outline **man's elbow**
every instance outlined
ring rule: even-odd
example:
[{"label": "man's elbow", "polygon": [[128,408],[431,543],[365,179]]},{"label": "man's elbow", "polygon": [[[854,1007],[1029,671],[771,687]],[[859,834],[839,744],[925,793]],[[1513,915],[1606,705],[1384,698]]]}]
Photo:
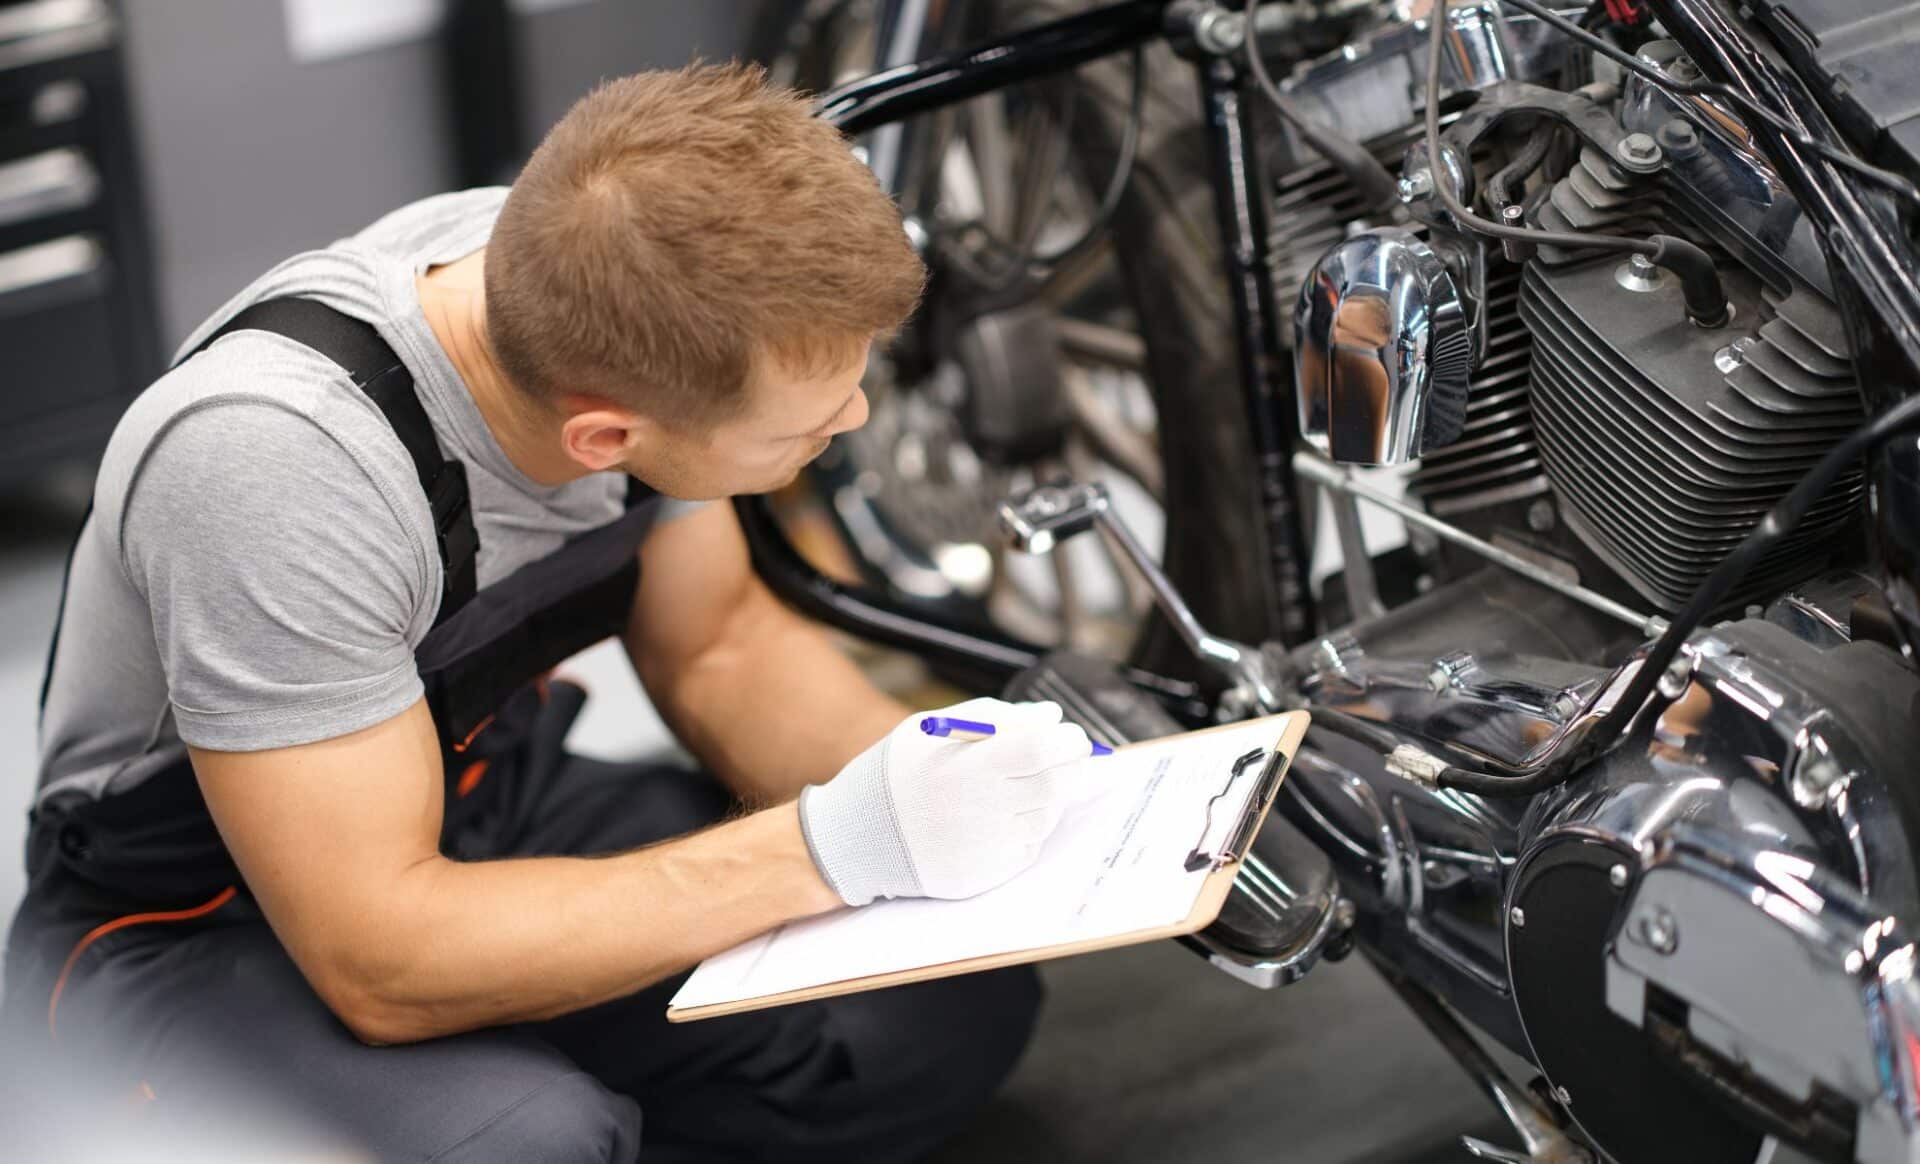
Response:
[{"label": "man's elbow", "polygon": [[309,975],[310,982],[322,1002],[359,1042],[373,1046],[396,1045],[420,1041],[450,1032],[438,1029],[432,1021],[432,1008],[402,998],[392,986],[351,967],[336,967],[327,972]]},{"label": "man's elbow", "polygon": [[375,1007],[333,1007],[334,1013],[356,1040],[365,1045],[375,1047],[392,1046],[421,1041],[432,1036],[430,1032],[424,1031],[416,1024],[407,1021],[401,1012]]},{"label": "man's elbow", "polygon": [[444,1021],[445,1010],[430,984],[420,980],[424,957],[422,946],[405,938],[417,933],[417,926],[384,925],[358,929],[353,936],[321,948],[299,942],[289,943],[308,982],[321,1001],[358,1040],[369,1045],[389,1045],[415,1042],[449,1033]]}]

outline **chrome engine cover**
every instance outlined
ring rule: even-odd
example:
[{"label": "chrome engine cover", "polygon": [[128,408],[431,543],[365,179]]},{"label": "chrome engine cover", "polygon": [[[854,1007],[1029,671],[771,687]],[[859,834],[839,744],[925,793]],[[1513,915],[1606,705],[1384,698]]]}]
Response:
[{"label": "chrome engine cover", "polygon": [[1335,462],[1380,465],[1405,463],[1459,438],[1466,411],[1472,342],[1458,293],[1442,261],[1413,232],[1397,227],[1381,227],[1355,235],[1327,251],[1304,285],[1294,315],[1296,385],[1300,431],[1308,442]]},{"label": "chrome engine cover", "polygon": [[[1288,813],[1331,852],[1361,910],[1361,936],[1472,1020],[1540,1065],[1571,1116],[1596,1144],[1621,1159],[1750,1160],[1766,1132],[1853,1160],[1905,1159],[1905,1144],[1920,1144],[1920,1013],[1909,930],[1920,909],[1912,841],[1920,821],[1920,788],[1900,783],[1920,753],[1920,680],[1883,644],[1843,641],[1847,603],[1871,584],[1853,576],[1780,599],[1763,619],[1728,624],[1694,638],[1685,695],[1570,785],[1530,801],[1500,801],[1427,788],[1328,737],[1311,737],[1288,782]],[[1474,596],[1443,588],[1378,620],[1303,648],[1292,656],[1309,699],[1503,758],[1518,759],[1558,731],[1608,676],[1601,667],[1564,660],[1612,653],[1607,630],[1515,580],[1480,579]],[[1439,638],[1476,642],[1473,654],[1431,650]],[[1522,625],[1498,633],[1478,624],[1500,618]]]},{"label": "chrome engine cover", "polygon": [[[1920,680],[1889,646],[1865,642],[1820,648],[1767,621],[1748,620],[1695,637],[1686,692],[1579,781],[1535,803],[1510,891],[1506,946],[1522,1021],[1542,1069],[1572,1096],[1572,1115],[1604,1145],[1644,1132],[1671,1146],[1674,1127],[1648,1130],[1643,1096],[1619,1094],[1620,1059],[1600,1050],[1601,1037],[1686,1080],[1694,1109],[1707,1097],[1742,1114],[1744,1122],[1825,1155],[1870,1160],[1907,1158],[1915,1126],[1914,1070],[1920,1037],[1910,929],[1916,916],[1914,757],[1920,756]],[[1557,864],[1603,861],[1609,929],[1601,936],[1605,979],[1584,968],[1604,995],[1605,1015],[1636,1029],[1630,1042],[1601,1020],[1600,1000],[1569,989],[1555,969],[1550,925],[1577,898],[1548,884]]]}]

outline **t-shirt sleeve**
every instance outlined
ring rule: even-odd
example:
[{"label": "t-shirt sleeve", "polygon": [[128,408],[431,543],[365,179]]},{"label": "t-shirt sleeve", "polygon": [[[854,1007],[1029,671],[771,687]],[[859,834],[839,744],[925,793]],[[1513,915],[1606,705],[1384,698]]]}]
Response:
[{"label": "t-shirt sleeve", "polygon": [[424,597],[432,576],[418,535],[396,509],[393,486],[382,489],[364,459],[302,414],[270,403],[242,399],[184,412],[156,437],[130,487],[120,524],[121,559],[133,585],[146,598],[179,735],[188,744],[214,751],[251,751],[316,742],[377,724],[405,710],[423,694],[409,637],[431,614]]}]

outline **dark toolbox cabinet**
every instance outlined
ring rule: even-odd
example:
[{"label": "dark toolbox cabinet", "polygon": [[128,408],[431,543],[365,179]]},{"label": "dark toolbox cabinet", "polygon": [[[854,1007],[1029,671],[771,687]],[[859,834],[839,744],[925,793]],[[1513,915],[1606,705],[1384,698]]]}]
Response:
[{"label": "dark toolbox cabinet", "polygon": [[115,13],[103,0],[0,0],[0,488],[17,481],[60,459],[97,452],[129,400],[157,373],[159,360],[145,221]]}]

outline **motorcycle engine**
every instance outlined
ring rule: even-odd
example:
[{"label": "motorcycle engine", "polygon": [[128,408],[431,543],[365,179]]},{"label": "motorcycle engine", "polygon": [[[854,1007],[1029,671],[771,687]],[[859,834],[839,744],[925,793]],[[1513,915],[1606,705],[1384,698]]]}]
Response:
[{"label": "motorcycle engine", "polygon": [[[1885,1032],[1905,1028],[1920,1002],[1884,935],[1920,917],[1913,839],[1920,836],[1920,796],[1901,776],[1920,749],[1920,680],[1891,647],[1877,588],[1865,577],[1859,473],[1839,478],[1794,533],[1748,573],[1721,613],[1746,616],[1697,635],[1669,707],[1568,785],[1526,801],[1436,791],[1345,740],[1314,734],[1282,793],[1287,814],[1329,851],[1361,913],[1361,940],[1537,1066],[1560,1115],[1613,1158],[1749,1161],[1769,1134],[1826,1158],[1852,1159],[1900,1125],[1897,1097],[1872,1066],[1905,1055]],[[1495,243],[1463,233],[1432,197],[1420,116],[1426,28],[1394,24],[1284,79],[1294,100],[1401,170],[1403,207],[1373,218],[1337,171],[1299,147],[1279,179],[1275,248],[1283,296],[1347,277],[1331,255],[1363,232],[1411,233],[1451,271],[1475,353],[1459,435],[1411,466],[1406,490],[1434,518],[1650,617],[1677,609],[1781,496],[1864,416],[1824,254],[1788,190],[1726,109],[1595,68],[1557,33],[1491,5],[1453,5],[1443,140],[1467,198],[1544,133],[1556,134],[1506,212],[1544,230],[1680,236],[1711,254],[1733,311],[1717,328],[1690,323],[1675,274],[1621,255]],[[1413,549],[1435,585],[1418,599],[1291,652],[1304,700],[1518,765],[1550,745],[1601,699],[1646,632],[1417,535]],[[1653,40],[1636,55],[1680,81],[1697,77],[1673,43]],[[1495,132],[1462,132],[1476,118],[1490,125],[1504,101],[1524,109]],[[1585,132],[1549,131],[1548,108],[1588,119]]]},{"label": "motorcycle engine", "polygon": [[[1804,223],[1776,176],[1760,161],[1738,151],[1722,127],[1691,102],[1673,102],[1633,76],[1623,97],[1623,143],[1662,167],[1649,174],[1628,170],[1588,147],[1538,206],[1538,224],[1557,230],[1670,233],[1711,246],[1722,254],[1721,272],[1735,311],[1731,324],[1714,330],[1691,325],[1680,307],[1678,281],[1671,273],[1617,256],[1541,255],[1525,264],[1517,312],[1535,339],[1531,362],[1533,418],[1542,464],[1572,532],[1645,600],[1668,612],[1680,606],[1781,495],[1864,417],[1842,326],[1818,252],[1784,255],[1782,228]],[[1858,472],[1836,481],[1792,537],[1749,572],[1736,599],[1774,594],[1826,564],[1861,509]],[[1674,50],[1658,43],[1642,54],[1657,61]]]},{"label": "motorcycle engine", "polygon": [[[1676,101],[1630,74],[1611,103],[1634,164],[1582,147],[1564,174],[1539,184],[1526,198],[1528,222],[1547,229],[1686,237],[1713,254],[1734,309],[1728,326],[1706,329],[1689,324],[1673,274],[1614,254],[1554,251],[1512,256],[1451,231],[1424,198],[1409,199],[1415,226],[1451,262],[1471,311],[1479,358],[1469,381],[1467,421],[1457,440],[1424,456],[1408,485],[1430,510],[1477,534],[1559,560],[1588,584],[1663,612],[1677,609],[1768,508],[1863,416],[1823,256],[1782,181],[1738,138],[1738,121],[1703,99]],[[1729,606],[1769,596],[1858,551],[1861,478],[1851,471],[1828,491],[1793,536],[1749,572]],[[1356,225],[1354,195],[1328,166],[1308,163],[1282,180],[1277,213],[1282,281],[1305,276],[1327,246]],[[1477,34],[1488,47],[1459,59],[1491,62],[1473,82],[1496,85],[1480,102],[1499,101],[1497,82],[1518,70],[1551,78],[1565,73],[1564,44],[1539,40],[1523,20],[1477,25],[1471,8],[1454,10],[1462,38]],[[1378,123],[1409,88],[1400,72],[1411,64],[1407,26],[1396,26],[1342,64],[1337,86],[1316,76],[1303,89],[1328,89],[1321,113],[1362,94],[1361,77],[1380,81],[1361,119]],[[1416,136],[1411,119],[1373,142],[1393,162]],[[1687,69],[1671,42],[1653,42],[1639,55],[1664,67]]]}]

